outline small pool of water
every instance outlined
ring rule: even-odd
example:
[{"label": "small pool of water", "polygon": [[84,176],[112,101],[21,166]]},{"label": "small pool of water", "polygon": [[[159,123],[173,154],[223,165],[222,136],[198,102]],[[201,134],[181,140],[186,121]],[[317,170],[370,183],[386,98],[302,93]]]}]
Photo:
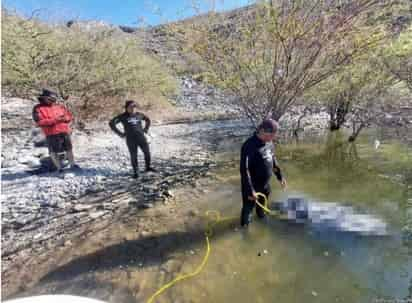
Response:
[{"label": "small pool of water", "polygon": [[[405,298],[408,294],[408,289],[412,274],[412,262],[404,245],[396,222],[391,225],[391,234],[386,236],[367,236],[354,232],[343,232],[322,225],[300,224],[269,217],[263,222],[256,218],[247,232],[237,229],[216,236],[213,240],[213,252],[207,267],[207,272],[180,288],[181,296],[186,292],[194,294],[193,289],[200,289],[207,299],[200,302],[226,302],[231,299],[241,302],[319,302],[372,302],[377,298]],[[224,217],[239,213],[240,207],[240,198],[237,185],[228,186],[229,182],[216,188],[202,205],[220,210]],[[372,201],[377,209],[371,209],[369,215],[378,214],[389,222],[396,216],[399,206],[391,207],[385,204],[389,201],[396,203],[399,196],[390,191],[385,193],[381,192],[380,199]],[[307,180],[305,175],[290,175],[290,190],[285,192],[275,191],[272,199],[281,200],[290,197],[304,197],[309,200],[315,196],[318,200],[320,196],[307,192],[299,186]],[[335,194],[333,200],[351,203],[343,189],[342,195]],[[232,183],[239,183],[234,177]],[[364,213],[369,207],[364,206]],[[387,209],[388,216],[384,216]]]},{"label": "small pool of water", "polygon": [[[412,166],[412,155],[409,148],[389,140],[376,151],[369,137],[363,137],[357,146],[325,146],[324,142],[304,143],[299,146],[285,145],[278,151],[281,163],[289,185],[287,191],[282,192],[274,181],[272,201],[284,201],[292,197],[304,198],[309,203],[334,203],[345,209],[362,214],[361,220],[371,220],[377,218],[387,224],[388,234],[351,232],[334,229],[326,224],[299,224],[270,217],[262,223],[257,217],[247,232],[237,228],[232,231],[217,235],[213,241],[213,253],[204,274],[175,290],[181,294],[176,297],[196,296],[200,302],[227,302],[231,300],[242,302],[372,302],[376,299],[404,299],[412,294],[412,263],[410,243],[405,242],[401,231],[405,223],[405,212],[412,197],[406,185],[395,182],[409,173]],[[238,169],[236,165],[220,171],[220,180],[209,194],[198,203],[205,209],[218,209],[224,217],[239,214],[241,203]],[[222,161],[238,158],[225,143],[226,153],[222,153]],[[396,177],[390,179],[385,173]],[[240,219],[234,218],[235,223]]]}]

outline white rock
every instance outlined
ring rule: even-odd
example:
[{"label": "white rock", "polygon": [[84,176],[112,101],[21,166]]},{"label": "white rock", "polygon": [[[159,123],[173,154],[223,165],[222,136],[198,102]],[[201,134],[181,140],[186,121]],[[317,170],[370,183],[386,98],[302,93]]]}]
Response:
[{"label": "white rock", "polygon": [[312,296],[317,297],[318,295],[316,291],[313,291],[311,292]]},{"label": "white rock", "polygon": [[101,217],[106,214],[106,211],[95,211],[97,212],[93,212],[89,213],[89,216],[94,219],[96,219],[100,217]]}]

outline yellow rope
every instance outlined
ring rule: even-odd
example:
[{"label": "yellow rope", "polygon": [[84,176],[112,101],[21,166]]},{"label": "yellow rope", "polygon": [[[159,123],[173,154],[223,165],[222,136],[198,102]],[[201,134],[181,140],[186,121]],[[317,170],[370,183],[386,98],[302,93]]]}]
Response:
[{"label": "yellow rope", "polygon": [[266,196],[262,193],[259,192],[255,194],[257,198],[262,197],[264,201],[264,205],[261,204],[256,198],[255,203],[259,206],[266,212],[269,214],[273,213],[273,211],[268,208],[267,203],[268,205],[268,200]]},{"label": "yellow rope", "polygon": [[[219,223],[224,221],[231,220],[236,217],[224,217],[223,219],[218,211],[211,210],[206,212],[206,218],[215,217],[208,220],[205,232],[206,244],[206,253],[201,263],[193,272],[186,274],[180,275],[168,283],[164,285],[159,289],[148,299],[147,303],[153,303],[154,299],[166,290],[171,287],[178,282],[195,276],[199,274],[203,269],[207,262],[211,251],[211,247],[209,239],[212,235],[214,226]],[[268,200],[264,194],[260,193],[256,193],[256,197],[262,197],[265,203],[263,204],[256,200],[256,204],[269,214],[274,214],[267,206]]]},{"label": "yellow rope", "polygon": [[175,278],[175,279],[168,283],[163,286],[153,294],[147,302],[152,303],[155,298],[167,289],[174,285],[176,283],[182,280],[195,276],[201,272],[206,264],[210,254],[210,245],[209,238],[206,234],[206,240],[207,246],[206,253],[201,264],[200,265],[196,270],[191,273],[183,275],[181,275]]}]

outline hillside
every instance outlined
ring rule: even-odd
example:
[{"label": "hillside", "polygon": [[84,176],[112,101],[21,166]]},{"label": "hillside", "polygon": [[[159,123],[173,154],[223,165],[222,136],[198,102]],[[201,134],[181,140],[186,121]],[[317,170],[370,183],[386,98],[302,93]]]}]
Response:
[{"label": "hillside", "polygon": [[[210,28],[215,31],[219,31],[223,34],[226,32],[235,32],[242,24],[247,24],[248,20],[256,15],[256,5],[251,5],[225,12],[213,14],[204,14],[168,24],[140,29],[142,28],[119,27],[125,32],[133,34],[139,37],[143,47],[147,53],[155,55],[163,62],[178,72],[196,74],[202,70],[201,59],[192,53],[185,52],[185,45],[191,34],[191,30],[198,25],[212,22]],[[396,1],[391,1],[391,6],[387,7],[372,18],[373,22],[385,22],[388,28],[395,34],[406,28],[412,21],[412,2],[405,0],[398,0]]]}]

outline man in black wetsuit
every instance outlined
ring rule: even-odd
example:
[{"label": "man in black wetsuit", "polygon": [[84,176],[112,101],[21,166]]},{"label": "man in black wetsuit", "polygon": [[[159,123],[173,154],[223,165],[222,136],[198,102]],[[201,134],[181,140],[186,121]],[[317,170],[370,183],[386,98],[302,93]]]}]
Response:
[{"label": "man in black wetsuit", "polygon": [[[130,153],[133,170],[133,178],[138,178],[138,160],[137,156],[138,150],[138,146],[143,151],[145,160],[146,172],[155,172],[156,170],[151,167],[151,157],[148,143],[144,134],[147,133],[150,126],[150,119],[142,113],[135,111],[136,107],[136,103],[129,99],[125,104],[125,112],[117,116],[110,121],[109,124],[112,130],[118,135],[123,138],[126,137],[126,142]],[[124,133],[117,128],[117,123],[122,123],[124,129]],[[142,121],[145,121],[145,127],[142,126]]]},{"label": "man in black wetsuit", "polygon": [[[278,127],[278,123],[274,120],[266,119],[259,125],[255,134],[245,141],[241,149],[240,171],[241,177],[241,184],[243,205],[241,213],[241,225],[246,226],[250,223],[252,213],[256,200],[263,204],[264,202],[261,198],[256,196],[256,192],[260,192],[268,197],[271,191],[270,186],[270,178],[274,172],[283,189],[286,188],[286,181],[282,176],[280,168],[278,167],[276,159],[273,153],[273,143]],[[265,214],[264,210],[256,204],[256,212],[259,218],[264,218]]]}]

